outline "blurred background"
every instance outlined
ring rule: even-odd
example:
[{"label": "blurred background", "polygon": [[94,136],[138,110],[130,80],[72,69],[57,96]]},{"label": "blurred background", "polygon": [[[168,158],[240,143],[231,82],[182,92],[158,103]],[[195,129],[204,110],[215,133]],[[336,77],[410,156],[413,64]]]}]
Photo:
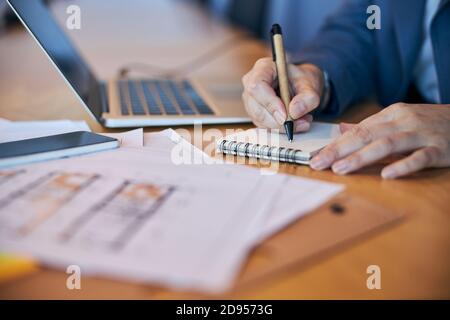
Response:
[{"label": "blurred background", "polygon": [[[241,79],[259,58],[270,56],[269,31],[272,23],[280,23],[284,28],[286,48],[293,57],[305,43],[313,37],[328,15],[334,11],[344,0],[107,0],[32,0],[46,2],[53,16],[98,77],[102,79],[111,79],[125,73],[131,77],[158,77],[169,74],[181,77],[189,77],[203,84],[211,95],[223,105],[241,103],[242,86]],[[0,101],[2,117],[16,120],[83,119],[90,121],[77,99],[55,71],[44,54],[15,17],[5,0],[0,0]],[[67,7],[74,4],[81,8],[81,30],[66,29]],[[103,129],[95,123],[88,123],[98,130]]]},{"label": "blurred background", "polygon": [[[201,6],[207,11],[216,17],[222,19],[247,31],[253,35],[261,39],[268,40],[268,31],[273,23],[280,23],[283,27],[287,35],[286,40],[286,47],[291,51],[296,51],[307,41],[312,38],[328,15],[340,5],[343,0],[168,0],[171,1],[179,1],[192,2],[193,4]],[[15,23],[15,18],[8,8],[5,0],[0,0],[0,28],[4,29],[7,25]],[[45,0],[45,2],[71,2],[66,0]],[[125,6],[133,5],[133,1],[128,1]]]},{"label": "blurred background", "polygon": [[291,51],[297,51],[306,42],[312,38],[328,15],[334,11],[339,6],[343,0],[196,0],[201,3],[214,14],[223,18],[238,26],[243,28],[259,38],[269,41],[269,36],[268,31],[273,23],[280,23],[283,27],[286,37],[285,36],[286,47]]}]

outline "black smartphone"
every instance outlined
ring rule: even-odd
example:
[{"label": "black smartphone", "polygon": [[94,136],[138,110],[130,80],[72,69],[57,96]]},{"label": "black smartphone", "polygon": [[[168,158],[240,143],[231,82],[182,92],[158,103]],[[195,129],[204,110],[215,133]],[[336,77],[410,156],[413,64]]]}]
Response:
[{"label": "black smartphone", "polygon": [[0,143],[0,168],[10,167],[29,163],[74,156],[113,149],[119,147],[119,140],[90,132],[80,131],[75,132],[50,136],[11,142],[4,143]]}]

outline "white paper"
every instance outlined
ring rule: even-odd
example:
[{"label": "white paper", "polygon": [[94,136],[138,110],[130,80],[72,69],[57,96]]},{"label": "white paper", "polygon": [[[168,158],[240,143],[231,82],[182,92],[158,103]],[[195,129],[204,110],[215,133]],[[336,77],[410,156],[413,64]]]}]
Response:
[{"label": "white paper", "polygon": [[9,121],[0,121],[0,143],[16,141],[47,136],[67,133],[79,131],[91,131],[86,122],[82,121],[59,120],[51,121]]},{"label": "white paper", "polygon": [[302,178],[295,178],[291,177],[286,179],[279,191],[272,204],[267,216],[261,220],[261,224],[257,226],[250,231],[250,238],[253,243],[258,244],[307,214],[313,211],[345,189],[343,185]]},{"label": "white paper", "polygon": [[[344,185],[308,179],[283,175],[284,181],[280,189],[270,205],[270,209],[264,219],[261,219],[261,223],[252,227],[249,232],[249,236],[252,245],[256,245],[305,215],[311,212],[336,195],[344,190]],[[170,143],[177,144],[190,145],[187,141],[182,138],[176,131],[169,129],[159,133],[146,134],[145,144],[147,147],[152,146],[157,146],[169,149],[175,147]],[[209,156],[201,150],[191,144],[191,148],[187,150],[204,159],[210,158]],[[336,135],[336,126],[332,125],[324,125],[320,131],[323,132],[329,131],[332,136]],[[257,169],[241,166],[234,166],[235,170],[249,171]],[[217,168],[230,165],[215,159],[214,163],[218,164]],[[312,136],[319,136],[316,131]],[[167,140],[170,139],[171,143]]]},{"label": "white paper", "polygon": [[11,121],[7,119],[1,118],[0,119],[0,129],[3,125],[8,124],[11,122]]},{"label": "white paper", "polygon": [[[204,290],[210,292],[222,291],[229,287],[249,249],[246,239],[249,226],[259,220],[269,204],[270,196],[283,181],[278,177],[263,177],[253,172],[235,174],[234,171],[215,173],[213,168],[187,168],[173,165],[161,160],[168,156],[150,148],[122,148],[118,150],[74,159],[68,159],[30,167],[24,171],[16,170],[0,177],[0,244],[2,250],[30,254],[47,264],[64,267],[70,264],[78,264],[86,274],[109,275],[122,278],[163,284],[175,288]],[[161,205],[156,206],[148,194],[160,194],[164,201]]]},{"label": "white paper", "polygon": [[120,147],[134,147],[138,148],[144,146],[144,133],[142,128],[120,133],[101,133],[101,135],[107,136],[118,140],[120,144]]},{"label": "white paper", "polygon": [[[226,164],[206,165],[175,165],[172,160],[174,146],[191,146],[172,130],[166,130],[160,133],[145,134],[146,148],[124,148],[81,157],[61,160],[0,172],[0,251],[30,254],[46,264],[66,269],[68,265],[79,265],[85,274],[114,277],[161,284],[172,288],[220,292],[230,287],[244,260],[258,242],[319,205],[341,190],[342,186],[282,175],[264,176],[256,169]],[[203,153],[194,147],[195,153]]]}]

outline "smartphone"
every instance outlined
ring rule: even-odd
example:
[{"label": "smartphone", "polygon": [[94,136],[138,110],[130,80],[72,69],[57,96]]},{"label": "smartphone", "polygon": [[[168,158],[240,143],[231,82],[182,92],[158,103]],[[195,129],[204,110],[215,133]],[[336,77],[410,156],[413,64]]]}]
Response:
[{"label": "smartphone", "polygon": [[0,143],[0,169],[19,165],[56,159],[75,156],[117,148],[119,147],[119,140],[90,132],[80,131],[75,132],[25,140],[4,143]]}]

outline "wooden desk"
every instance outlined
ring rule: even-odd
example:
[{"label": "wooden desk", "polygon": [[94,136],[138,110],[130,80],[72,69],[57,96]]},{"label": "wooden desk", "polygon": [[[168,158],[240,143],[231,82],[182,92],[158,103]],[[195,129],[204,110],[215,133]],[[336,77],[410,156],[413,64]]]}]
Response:
[{"label": "wooden desk", "polygon": [[[347,177],[336,176],[329,172],[315,172],[304,166],[282,165],[281,171],[289,174],[346,184],[349,194],[363,196],[389,208],[407,213],[408,219],[398,226],[325,256],[318,261],[273,276],[254,286],[241,288],[238,292],[227,294],[224,298],[284,298],[288,299],[309,298],[361,298],[365,299],[388,298],[450,298],[450,200],[450,170],[432,170],[417,174],[413,177],[396,181],[384,181],[379,177],[380,167],[373,167]],[[237,31],[210,19],[196,9],[174,0],[134,1],[125,11],[121,0],[95,1],[83,0],[78,2],[82,10],[82,30],[69,32],[82,51],[86,58],[102,78],[114,76],[121,65],[132,62],[145,62],[167,67],[184,63],[237,35]],[[0,35],[0,116],[13,120],[84,119],[88,121],[93,130],[101,132],[103,128],[90,119],[71,92],[64,84],[32,39],[21,27]],[[196,295],[170,292],[160,288],[105,279],[83,278],[82,291],[70,291],[65,288],[66,273],[43,268],[40,272],[0,286],[0,298],[122,298],[127,299],[192,298]],[[246,39],[191,75],[208,83],[238,83],[242,75],[249,70],[256,59],[267,54],[266,48],[256,41]],[[382,272],[382,291],[371,291],[366,288],[366,268],[373,264],[380,265]],[[374,105],[356,107],[342,118],[348,121],[357,121],[378,110]],[[62,1],[52,8],[63,22],[66,3]],[[239,95],[235,86],[231,94]],[[259,259],[254,255],[249,259]]]}]

